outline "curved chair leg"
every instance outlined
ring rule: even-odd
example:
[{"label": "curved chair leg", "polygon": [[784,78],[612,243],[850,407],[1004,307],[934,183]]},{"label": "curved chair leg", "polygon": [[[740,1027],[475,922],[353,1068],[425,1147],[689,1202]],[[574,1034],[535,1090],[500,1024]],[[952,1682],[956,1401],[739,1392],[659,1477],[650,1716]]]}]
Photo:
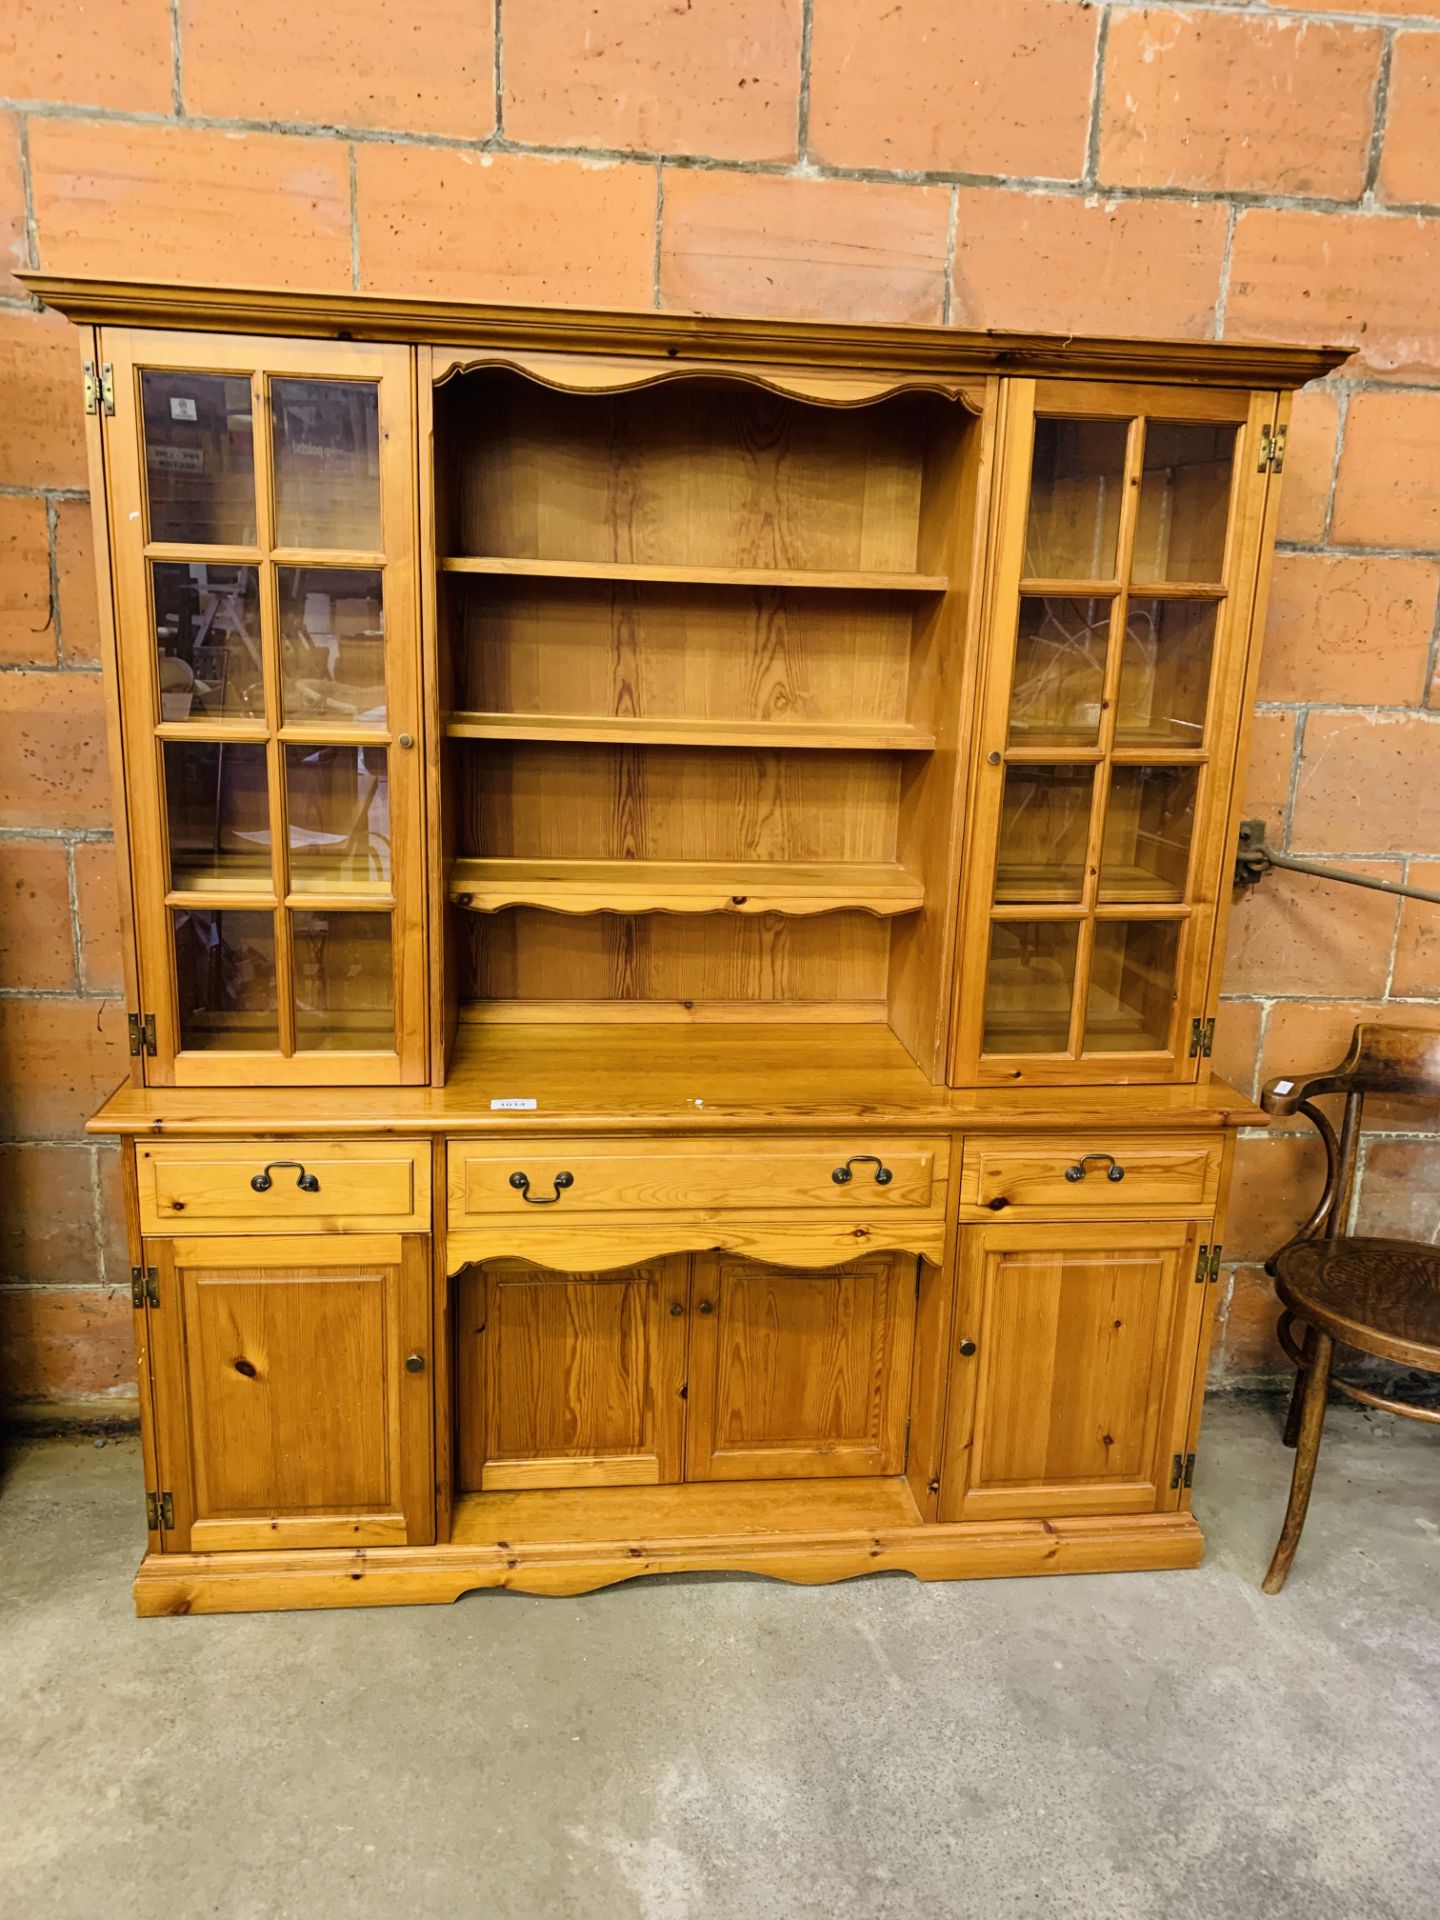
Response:
[{"label": "curved chair leg", "polygon": [[1333,1351],[1333,1339],[1321,1330],[1313,1330],[1313,1342],[1307,1345],[1310,1363],[1304,1378],[1304,1392],[1289,1503],[1272,1561],[1261,1587],[1267,1594],[1276,1594],[1283,1588],[1296,1553],[1307,1512],[1323,1426]]},{"label": "curved chair leg", "polygon": [[[1297,1444],[1306,1384],[1314,1350],[1314,1330],[1307,1325],[1304,1329],[1302,1341],[1304,1364],[1297,1367],[1295,1380],[1283,1434],[1283,1445],[1293,1449]],[[1282,1322],[1291,1316],[1282,1315]]]}]

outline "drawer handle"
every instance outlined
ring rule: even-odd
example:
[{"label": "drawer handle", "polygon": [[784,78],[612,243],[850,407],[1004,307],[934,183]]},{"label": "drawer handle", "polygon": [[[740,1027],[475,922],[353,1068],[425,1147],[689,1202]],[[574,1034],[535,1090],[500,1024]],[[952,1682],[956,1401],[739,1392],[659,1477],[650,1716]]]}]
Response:
[{"label": "drawer handle", "polygon": [[1104,1153],[1090,1153],[1081,1157],[1077,1163],[1066,1168],[1065,1177],[1068,1182],[1077,1183],[1085,1179],[1091,1162],[1102,1163],[1106,1166],[1106,1180],[1116,1184],[1125,1178],[1125,1169],[1118,1164],[1112,1155]]},{"label": "drawer handle", "polygon": [[516,1171],[509,1176],[509,1186],[519,1192],[526,1203],[540,1205],[554,1204],[559,1201],[562,1192],[574,1184],[574,1175],[566,1170],[554,1175],[554,1191],[551,1196],[534,1196],[529,1191],[529,1177],[522,1171]]},{"label": "drawer handle", "polygon": [[833,1170],[831,1177],[834,1183],[841,1185],[850,1183],[853,1178],[852,1167],[857,1164],[872,1164],[876,1170],[874,1177],[875,1184],[886,1185],[891,1183],[894,1176],[892,1170],[886,1167],[878,1157],[870,1154],[851,1155],[844,1165]]},{"label": "drawer handle", "polygon": [[319,1192],[320,1183],[317,1176],[306,1171],[302,1163],[287,1161],[268,1163],[264,1170],[252,1177],[250,1184],[253,1190],[264,1193],[274,1185],[271,1176],[272,1168],[298,1169],[297,1188],[306,1192]]}]

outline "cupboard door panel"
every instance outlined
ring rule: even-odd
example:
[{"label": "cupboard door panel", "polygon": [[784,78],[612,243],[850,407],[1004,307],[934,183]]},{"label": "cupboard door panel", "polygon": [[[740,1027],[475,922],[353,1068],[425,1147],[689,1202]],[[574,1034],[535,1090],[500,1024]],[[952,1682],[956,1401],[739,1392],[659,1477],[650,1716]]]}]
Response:
[{"label": "cupboard door panel", "polygon": [[903,1255],[879,1256],[827,1271],[805,1272],[719,1254],[696,1255],[690,1374],[690,1430],[687,1475],[691,1480],[820,1477],[900,1473],[904,1467],[906,1402],[914,1318],[916,1261]]},{"label": "cupboard door panel", "polygon": [[105,336],[117,397],[105,452],[141,1010],[154,1016],[155,1051],[144,1065],[150,1085],[413,1085],[426,1080],[425,882],[411,350],[401,346],[119,330]]},{"label": "cupboard door panel", "polygon": [[680,1480],[683,1460],[685,1320],[688,1279],[686,1260],[677,1256],[617,1271],[560,1273],[519,1261],[492,1261],[466,1275],[458,1290],[457,1323],[461,1483],[467,1490],[662,1484]]},{"label": "cupboard door panel", "polygon": [[1173,1455],[1182,1452],[1207,1286],[1195,1278],[1197,1227],[1065,1225],[962,1228],[950,1424],[940,1518],[966,1520],[1147,1512],[1176,1506],[1180,1492],[1171,1486]]},{"label": "cupboard door panel", "polygon": [[157,1241],[146,1244],[157,1271],[158,1304],[150,1308],[163,1483],[173,1496],[175,1521],[166,1547],[197,1552],[274,1547],[347,1547],[424,1544],[433,1539],[427,1242],[422,1237],[358,1236]]}]

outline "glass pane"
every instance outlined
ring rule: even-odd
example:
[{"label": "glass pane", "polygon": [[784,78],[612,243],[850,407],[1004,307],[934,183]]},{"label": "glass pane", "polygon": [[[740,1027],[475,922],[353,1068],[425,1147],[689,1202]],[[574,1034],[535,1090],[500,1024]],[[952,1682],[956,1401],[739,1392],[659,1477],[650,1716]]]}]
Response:
[{"label": "glass pane", "polygon": [[267,912],[225,910],[221,911],[177,911],[172,915],[181,1048],[189,1049],[279,1049],[274,918]]},{"label": "glass pane", "polygon": [[1124,766],[1113,769],[1104,833],[1098,899],[1103,902],[1178,901],[1184,899],[1193,828],[1198,769],[1183,767]]},{"label": "glass pane", "polygon": [[203,721],[224,718],[265,718],[257,567],[157,562],[152,569],[161,718],[168,722]]},{"label": "glass pane", "polygon": [[994,898],[1003,902],[1078,902],[1081,897],[1095,773],[1093,768],[1010,766],[1006,772]]},{"label": "glass pane", "polygon": [[256,524],[251,383],[247,376],[144,370],[141,375],[150,540],[191,544],[254,545]]},{"label": "glass pane", "polygon": [[1042,418],[1036,421],[1024,574],[1033,579],[1114,579],[1116,572],[1117,536],[1128,428],[1125,421],[1083,421]]},{"label": "glass pane", "polygon": [[1147,429],[1133,572],[1135,581],[1219,582],[1222,578],[1231,478],[1238,430],[1235,426],[1149,421]]},{"label": "glass pane", "polygon": [[1087,1051],[1134,1051],[1167,1049],[1175,994],[1175,976],[1180,927],[1176,921],[1100,921],[1096,923],[1084,1046]]},{"label": "glass pane", "polygon": [[1134,599],[1130,602],[1123,644],[1116,731],[1117,745],[1200,747],[1203,743],[1218,607],[1214,602]]},{"label": "glass pane", "polygon": [[1021,599],[1009,725],[1009,742],[1020,745],[1095,745],[1098,736],[1111,610],[1111,603],[1100,599],[1074,600],[1026,596]]},{"label": "glass pane", "polygon": [[394,1050],[394,1033],[390,914],[326,912],[295,912],[292,917],[296,1005],[297,1047],[304,1050]]},{"label": "glass pane", "polygon": [[386,724],[386,705],[381,572],[320,568],[281,568],[278,577],[280,630],[285,719],[310,725],[320,722]]},{"label": "glass pane", "polygon": [[286,745],[285,762],[291,889],[300,892],[389,894],[391,869],[386,749],[377,747]]},{"label": "glass pane", "polygon": [[277,379],[270,383],[277,546],[377,550],[381,547],[378,412],[378,389],[374,383]]},{"label": "glass pane", "polygon": [[272,892],[266,750],[262,744],[228,744],[171,740],[162,742],[172,888],[177,891]]},{"label": "glass pane", "polygon": [[983,1051],[989,1054],[1066,1052],[1079,929],[1077,921],[1061,922],[997,922],[993,923],[986,992]]}]

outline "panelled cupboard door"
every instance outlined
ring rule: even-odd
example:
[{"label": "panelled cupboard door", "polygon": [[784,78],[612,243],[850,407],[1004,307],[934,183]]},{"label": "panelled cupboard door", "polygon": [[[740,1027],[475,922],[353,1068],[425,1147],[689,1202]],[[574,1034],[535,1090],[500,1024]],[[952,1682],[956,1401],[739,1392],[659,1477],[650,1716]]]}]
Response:
[{"label": "panelled cupboard door", "polygon": [[115,415],[105,421],[105,464],[119,652],[119,679],[142,1014],[153,1016],[155,1055],[144,1060],[149,1084],[402,1084],[426,1079],[423,816],[412,366],[406,347],[107,329],[100,350],[114,368]]},{"label": "panelled cupboard door", "polygon": [[689,1281],[687,1257],[672,1256],[615,1270],[558,1272],[523,1261],[497,1260],[469,1269],[457,1285],[456,1358],[461,1486],[468,1491],[668,1484],[683,1478],[685,1332]]},{"label": "panelled cupboard door", "polygon": [[161,1485],[172,1496],[173,1522],[162,1540],[173,1551],[418,1545],[434,1540],[428,1241],[424,1236],[341,1235],[147,1241],[145,1258],[155,1267],[157,1302],[149,1308]]},{"label": "panelled cupboard door", "polygon": [[1080,1224],[961,1228],[948,1435],[939,1518],[944,1521],[1139,1513],[1175,1508],[1182,1497],[1174,1472],[1175,1455],[1183,1454],[1208,1285],[1196,1279],[1199,1226]]},{"label": "panelled cupboard door", "polygon": [[916,1294],[917,1259],[903,1254],[876,1255],[830,1270],[797,1270],[717,1252],[694,1256],[689,1385],[688,1480],[751,1480],[899,1474],[904,1470],[906,1417]]},{"label": "panelled cupboard door", "polygon": [[1018,379],[1005,383],[995,517],[998,531],[987,610],[951,1076],[953,1085],[1194,1079],[1217,907],[1229,856],[1227,821],[1259,575],[1275,394]]}]

